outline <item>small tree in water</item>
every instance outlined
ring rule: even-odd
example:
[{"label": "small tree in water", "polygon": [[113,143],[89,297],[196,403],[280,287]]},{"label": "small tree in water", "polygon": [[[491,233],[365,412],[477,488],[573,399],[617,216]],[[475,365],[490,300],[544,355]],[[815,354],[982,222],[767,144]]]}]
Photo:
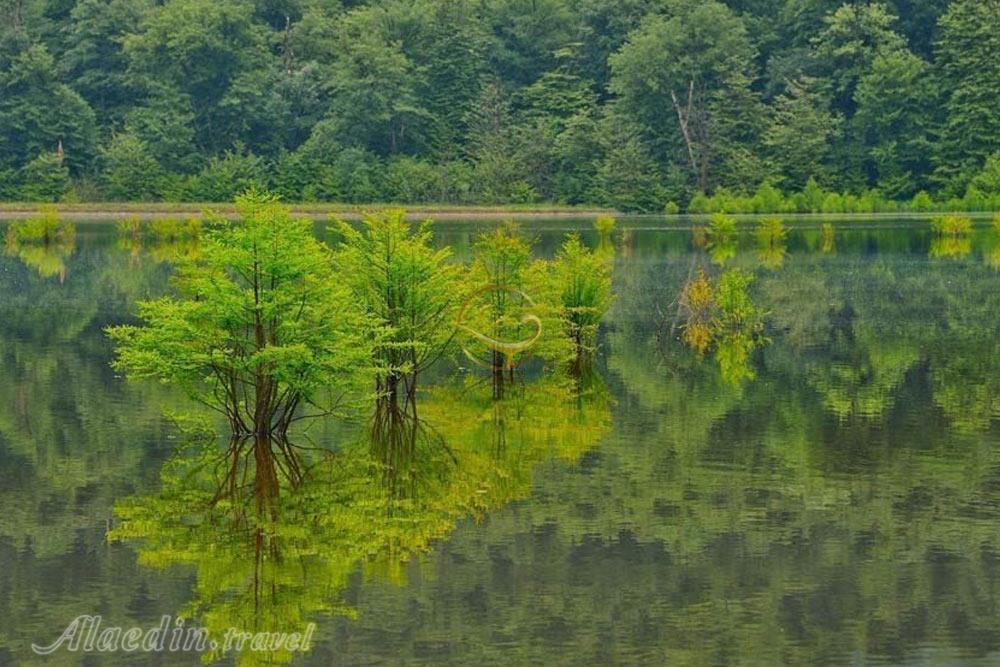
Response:
[{"label": "small tree in water", "polygon": [[[525,309],[534,306],[526,292],[526,276],[531,260],[531,247],[519,234],[517,226],[513,223],[505,223],[491,232],[481,235],[474,243],[475,260],[473,268],[474,284],[478,283],[478,288],[463,307],[460,317],[466,330],[489,348],[489,369],[492,375],[493,395],[496,399],[503,398],[505,386],[513,381],[515,356],[525,352],[541,332],[541,325],[536,318],[537,330],[531,333],[528,328],[531,324],[524,315]],[[478,312],[472,312],[472,308],[478,308]]]},{"label": "small tree in water", "polygon": [[107,331],[118,344],[115,368],[137,378],[153,378],[180,385],[194,400],[226,416],[236,443],[247,437],[278,448],[276,461],[293,480],[300,477],[297,458],[284,437],[294,421],[331,414],[360,385],[370,364],[370,330],[350,291],[331,269],[332,252],[314,238],[310,221],[293,219],[273,196],[250,193],[236,199],[240,221],[207,233],[201,255],[181,265],[174,280],[177,295],[139,304],[140,326],[114,326]]},{"label": "small tree in water", "polygon": [[367,216],[360,231],[341,219],[334,221],[344,239],[335,255],[335,264],[359,305],[382,331],[382,336],[372,349],[379,414],[386,408],[390,416],[409,410],[415,418],[415,395],[419,376],[447,351],[454,337],[454,315],[460,298],[459,267],[449,262],[450,249],[433,250],[429,221],[414,229],[406,220],[404,210],[394,210]]},{"label": "small tree in water", "polygon": [[600,323],[611,304],[611,263],[607,258],[589,250],[576,234],[570,234],[557,253],[553,276],[561,290],[561,298],[565,331],[573,343],[574,355],[570,371],[578,377],[588,371],[597,348],[597,339]]}]

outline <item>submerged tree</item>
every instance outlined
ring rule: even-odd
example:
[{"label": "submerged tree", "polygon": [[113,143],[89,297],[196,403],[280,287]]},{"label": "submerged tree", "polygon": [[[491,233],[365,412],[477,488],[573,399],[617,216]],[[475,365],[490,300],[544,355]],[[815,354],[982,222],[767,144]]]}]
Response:
[{"label": "submerged tree", "polygon": [[329,414],[345,404],[345,399],[363,380],[370,365],[371,332],[359,307],[342,280],[331,269],[331,252],[313,237],[311,222],[291,219],[288,210],[271,196],[251,192],[236,199],[240,221],[206,233],[200,257],[183,262],[174,281],[177,295],[139,304],[140,326],[109,327],[108,333],[118,344],[115,368],[135,378],[153,378],[180,385],[194,400],[225,416],[235,437],[247,436],[279,442],[295,421]]},{"label": "submerged tree", "polygon": [[[464,304],[459,314],[460,326],[472,337],[487,347],[489,359],[487,364],[492,374],[494,398],[503,398],[506,383],[513,380],[515,357],[527,351],[541,335],[542,325],[536,315],[525,313],[525,306],[529,307],[536,305],[524,290],[527,270],[531,259],[530,245],[519,235],[517,225],[507,223],[478,238],[475,243],[475,270],[479,275],[479,287]],[[478,358],[466,349],[466,353],[472,361],[478,362]],[[473,310],[481,302],[486,306],[480,312]],[[526,330],[528,323],[534,327],[533,331]]]},{"label": "submerged tree", "polygon": [[479,237],[474,244],[474,260],[469,273],[470,293],[459,310],[458,321],[463,338],[463,350],[472,362],[491,371],[494,399],[504,399],[507,387],[514,383],[518,370],[530,357],[540,361],[548,370],[557,371],[566,368],[573,355],[569,338],[565,336],[561,290],[553,262],[531,259],[531,244],[522,237],[516,224],[508,222]]},{"label": "submerged tree", "polygon": [[394,210],[367,216],[360,231],[341,219],[334,222],[344,238],[335,256],[335,263],[355,299],[383,334],[372,348],[378,412],[385,417],[409,410],[415,418],[415,397],[419,376],[447,351],[455,337],[454,312],[458,305],[461,289],[458,279],[459,266],[449,262],[450,248],[432,249],[429,221],[414,229],[406,220],[404,210]]},{"label": "submerged tree", "polygon": [[570,369],[578,377],[589,369],[597,348],[597,338],[600,322],[610,306],[612,298],[611,290],[612,282],[610,261],[584,246],[577,235],[572,234],[565,240],[556,257],[554,272],[556,283],[561,289],[561,298],[565,331],[573,343],[575,354]]}]

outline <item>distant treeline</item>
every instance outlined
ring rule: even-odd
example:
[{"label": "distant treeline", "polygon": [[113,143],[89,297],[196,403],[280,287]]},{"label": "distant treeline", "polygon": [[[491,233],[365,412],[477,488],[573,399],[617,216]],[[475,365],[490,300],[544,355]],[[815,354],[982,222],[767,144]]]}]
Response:
[{"label": "distant treeline", "polygon": [[548,203],[600,205],[626,210],[849,211],[997,208],[1000,179],[1000,0],[893,0],[847,4],[836,0],[407,0],[0,0],[0,200],[228,200],[251,185],[266,187],[289,201],[390,202],[457,204]]}]

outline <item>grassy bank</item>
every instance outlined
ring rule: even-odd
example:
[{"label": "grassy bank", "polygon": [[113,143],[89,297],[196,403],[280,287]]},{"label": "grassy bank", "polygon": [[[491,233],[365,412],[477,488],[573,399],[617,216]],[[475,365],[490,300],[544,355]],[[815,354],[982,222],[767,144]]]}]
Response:
[{"label": "grassy bank", "polygon": [[[399,204],[381,204],[359,205],[318,203],[289,205],[293,214],[323,219],[335,214],[349,219],[356,218],[373,209],[405,208],[411,218],[430,217],[438,219],[500,219],[509,217],[530,218],[592,217],[600,215],[619,215],[614,211],[600,208],[551,205],[461,206],[451,205],[427,205],[407,206]],[[232,203],[206,203],[202,202],[180,203],[157,202],[153,203],[122,202],[118,203],[62,203],[54,205],[58,213],[82,221],[116,219],[135,217],[145,220],[167,217],[198,215],[208,211],[229,215],[236,215]],[[27,202],[0,202],[0,218],[21,219],[36,215],[42,206],[52,205]]]}]

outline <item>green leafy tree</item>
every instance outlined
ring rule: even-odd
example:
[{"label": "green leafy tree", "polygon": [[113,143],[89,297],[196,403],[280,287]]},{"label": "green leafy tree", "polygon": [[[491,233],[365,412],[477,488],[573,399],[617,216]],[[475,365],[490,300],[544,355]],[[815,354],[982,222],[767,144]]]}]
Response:
[{"label": "green leafy tree", "polygon": [[751,192],[769,176],[762,143],[763,135],[767,128],[768,112],[759,94],[752,87],[752,79],[744,73],[736,73],[722,86],[712,93],[709,103],[709,134],[712,138],[711,168],[717,185],[738,191]]},{"label": "green leafy tree", "polygon": [[557,285],[561,290],[561,301],[566,334],[572,341],[575,353],[571,368],[573,374],[579,376],[588,372],[596,354],[599,328],[602,320],[611,305],[612,297],[611,259],[584,246],[578,235],[572,234],[563,243],[556,256],[553,274]]},{"label": "green leafy tree", "polygon": [[970,183],[970,187],[984,195],[992,197],[1000,196],[1000,152],[996,152],[988,157],[981,171],[977,173]]},{"label": "green leafy tree", "polygon": [[844,4],[824,18],[824,28],[814,39],[815,56],[821,73],[832,83],[835,108],[848,117],[852,116],[855,108],[855,92],[860,78],[869,72],[876,57],[906,50],[905,40],[892,29],[898,17],[893,15],[885,5],[876,2],[869,4]]},{"label": "green leafy tree", "polygon": [[128,60],[123,49],[124,37],[138,30],[144,15],[154,5],[146,0],[83,0],[73,5],[63,30],[65,37],[64,50],[59,60],[60,69],[66,74],[71,85],[88,103],[95,112],[99,125],[103,128],[120,129],[126,112],[132,106],[136,91],[128,76]]},{"label": "green leafy tree", "polygon": [[330,118],[336,121],[341,141],[347,145],[355,145],[383,155],[410,152],[418,148],[426,148],[426,133],[431,117],[421,105],[417,93],[419,74],[399,44],[391,40],[381,28],[379,11],[360,9],[346,15],[338,26],[336,55],[331,66],[329,85],[331,98]]},{"label": "green leafy tree", "polygon": [[624,211],[654,211],[662,208],[664,196],[661,189],[658,166],[652,157],[647,145],[638,133],[621,127],[609,135],[603,158],[599,164],[594,180],[594,188],[601,202]]},{"label": "green leafy tree", "polygon": [[313,237],[311,221],[292,219],[286,209],[269,196],[249,193],[236,199],[240,221],[206,233],[200,256],[183,266],[174,282],[178,295],[139,304],[140,325],[112,327],[107,331],[117,345],[115,367],[135,378],[150,377],[179,385],[192,399],[225,416],[234,436],[250,435],[260,438],[284,435],[296,420],[328,413],[345,405],[345,400],[364,378],[364,369],[370,366],[370,340],[362,313],[343,281],[331,270],[331,252]]},{"label": "green leafy tree", "polygon": [[238,149],[231,151],[227,151],[220,156],[211,158],[199,174],[191,178],[186,187],[186,196],[198,201],[221,202],[231,200],[238,194],[249,189],[259,188],[265,183],[262,158]]},{"label": "green leafy tree", "polygon": [[530,148],[523,127],[516,125],[509,93],[502,84],[493,81],[484,87],[470,114],[468,152],[475,169],[480,197],[487,203],[522,202],[536,201],[538,193],[529,180],[531,173],[525,164]]},{"label": "green leafy tree", "polygon": [[143,103],[130,109],[126,114],[125,131],[141,140],[159,164],[171,172],[177,174],[190,173],[197,170],[206,159],[196,146],[195,115],[190,97],[171,88],[158,88],[151,92]]},{"label": "green leafy tree", "polygon": [[756,56],[742,21],[721,3],[713,0],[701,3],[669,2],[667,14],[650,13],[617,54],[610,59],[613,75],[611,89],[621,96],[623,107],[656,132],[679,138],[694,182],[703,193],[711,188],[710,172],[713,150],[713,139],[710,135],[709,101],[712,95],[721,88],[734,82],[745,83],[747,79],[735,79],[734,75],[745,71]]},{"label": "green leafy tree", "polygon": [[373,348],[373,363],[376,369],[375,391],[392,411],[414,409],[419,377],[448,351],[455,334],[454,319],[463,291],[458,279],[459,265],[449,262],[450,249],[433,249],[429,222],[413,228],[401,209],[366,215],[363,228],[359,231],[346,221],[335,219],[335,226],[343,238],[333,259],[339,275],[343,275],[356,301],[381,331],[379,339]]},{"label": "green leafy tree", "polygon": [[146,14],[140,32],[128,36],[124,43],[129,63],[129,72],[141,86],[154,94],[164,91],[176,91],[190,97],[196,139],[199,145],[213,152],[231,147],[240,137],[223,131],[218,122],[219,104],[240,75],[264,65],[267,56],[265,31],[252,20],[252,5],[225,0],[206,4],[200,0],[172,0]]}]

